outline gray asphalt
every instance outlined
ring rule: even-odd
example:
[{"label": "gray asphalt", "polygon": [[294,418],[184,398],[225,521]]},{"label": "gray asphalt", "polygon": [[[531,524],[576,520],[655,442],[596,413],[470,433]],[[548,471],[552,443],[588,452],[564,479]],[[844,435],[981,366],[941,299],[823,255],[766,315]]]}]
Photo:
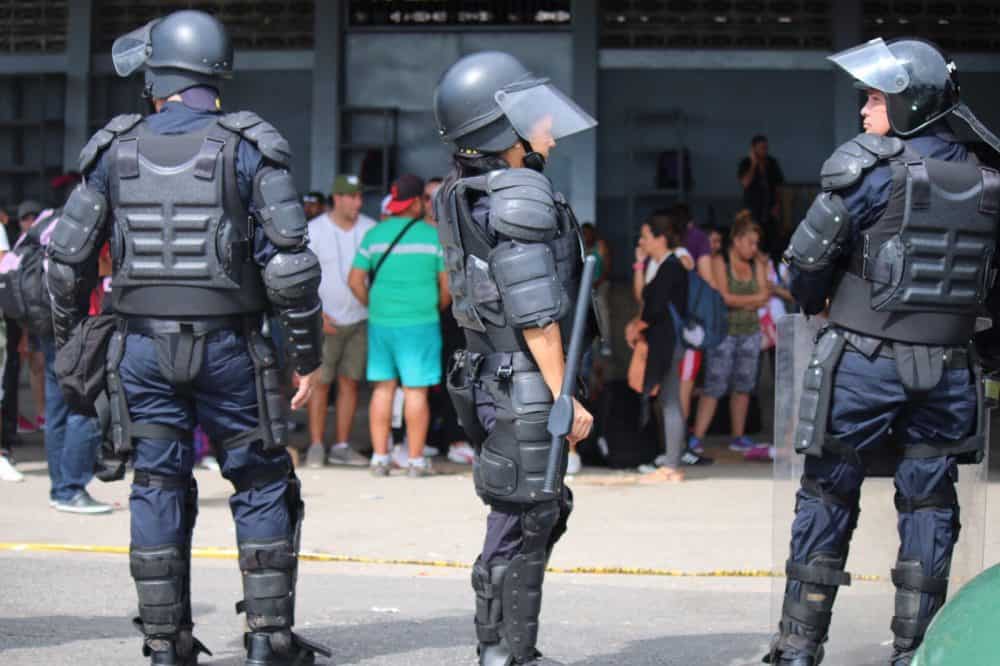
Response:
[{"label": "gray asphalt", "polygon": [[[540,648],[557,661],[578,666],[631,665],[689,665],[746,666],[757,663],[768,642],[771,580],[759,579],[554,575],[548,576]],[[414,567],[303,563],[300,572],[298,627],[302,634],[332,647],[334,658],[321,663],[394,666],[474,664],[468,571]],[[134,611],[134,596],[125,556],[27,553],[0,554],[4,579],[0,613],[0,663],[7,665],[141,664],[140,639],[128,622]],[[861,583],[844,592],[839,604],[827,666],[862,666],[886,664],[890,591],[885,584]],[[216,654],[201,663],[234,666],[241,663],[241,618],[233,613],[232,604],[239,596],[239,577],[234,561],[196,560],[193,574],[196,633]]]}]

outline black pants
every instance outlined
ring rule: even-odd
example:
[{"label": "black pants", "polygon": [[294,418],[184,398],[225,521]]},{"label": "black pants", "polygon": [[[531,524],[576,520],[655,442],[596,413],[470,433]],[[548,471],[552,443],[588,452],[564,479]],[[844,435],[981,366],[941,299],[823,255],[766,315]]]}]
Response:
[{"label": "black pants", "polygon": [[17,350],[22,336],[22,330],[15,320],[5,318],[7,337],[7,357],[3,375],[2,425],[0,425],[0,441],[3,449],[9,450],[17,443],[17,424],[19,412],[19,395],[20,357]]}]

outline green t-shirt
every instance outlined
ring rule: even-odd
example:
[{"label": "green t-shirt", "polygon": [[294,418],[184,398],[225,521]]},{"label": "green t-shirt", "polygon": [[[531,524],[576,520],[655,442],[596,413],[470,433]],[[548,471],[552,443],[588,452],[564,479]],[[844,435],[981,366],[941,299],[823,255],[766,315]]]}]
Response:
[{"label": "green t-shirt", "polygon": [[[369,297],[369,322],[376,325],[405,326],[439,321],[438,274],[445,270],[443,252],[436,229],[422,220],[410,227],[380,267]],[[368,272],[376,266],[392,242],[409,222],[411,218],[393,217],[381,222],[367,232],[363,238],[353,262],[353,267]]]}]

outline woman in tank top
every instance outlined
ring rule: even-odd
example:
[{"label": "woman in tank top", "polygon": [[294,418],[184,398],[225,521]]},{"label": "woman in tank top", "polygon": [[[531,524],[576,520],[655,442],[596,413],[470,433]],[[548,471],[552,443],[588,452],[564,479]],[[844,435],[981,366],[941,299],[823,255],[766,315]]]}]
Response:
[{"label": "woman in tank top", "polygon": [[729,402],[732,440],[729,449],[744,452],[754,448],[754,443],[744,434],[750,396],[756,385],[761,345],[761,334],[757,310],[767,302],[770,296],[764,265],[756,261],[761,231],[745,209],[736,215],[731,233],[729,248],[713,259],[713,285],[721,294],[728,308],[728,325],[727,336],[720,345],[707,353],[706,372],[702,395],[699,401],[692,441],[688,444],[692,448],[699,447],[712,421],[720,398],[729,393]]}]

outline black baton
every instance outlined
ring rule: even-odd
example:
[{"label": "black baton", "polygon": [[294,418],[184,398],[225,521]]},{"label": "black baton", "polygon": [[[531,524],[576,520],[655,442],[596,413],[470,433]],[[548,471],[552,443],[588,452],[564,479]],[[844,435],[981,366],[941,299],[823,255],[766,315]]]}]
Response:
[{"label": "black baton", "polygon": [[566,437],[571,431],[574,418],[574,396],[576,387],[577,373],[583,342],[584,334],[588,324],[588,313],[591,306],[591,293],[596,260],[592,255],[585,259],[574,315],[569,346],[560,396],[554,401],[547,424],[547,429],[551,436],[551,444],[543,484],[543,493],[554,495],[557,491],[557,479],[565,451],[564,446]]}]

